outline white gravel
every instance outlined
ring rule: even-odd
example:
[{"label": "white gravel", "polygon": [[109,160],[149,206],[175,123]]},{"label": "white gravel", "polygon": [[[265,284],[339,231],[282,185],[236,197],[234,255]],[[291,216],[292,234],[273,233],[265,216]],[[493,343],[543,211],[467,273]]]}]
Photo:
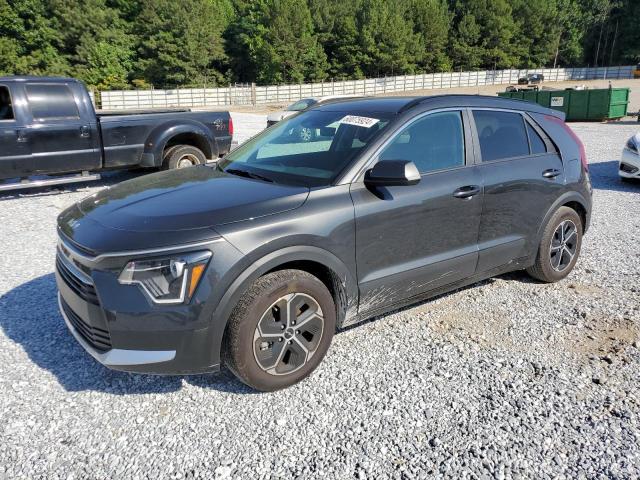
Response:
[{"label": "white gravel", "polygon": [[[110,182],[127,178],[122,173],[94,186],[27,194],[0,200],[0,354],[0,478],[425,478],[436,476],[455,478],[638,478],[640,474],[640,354],[638,342],[640,315],[640,185],[621,184],[616,175],[616,162],[626,139],[638,129],[634,124],[574,124],[574,128],[586,144],[595,189],[593,223],[584,243],[582,257],[570,278],[556,285],[540,285],[520,273],[503,276],[338,333],[323,364],[310,379],[286,391],[258,395],[227,375],[187,377],[158,377],[115,373],[100,366],[73,341],[57,311],[53,270],[56,214],[65,207]],[[242,131],[244,114],[236,117],[236,133]]]}]

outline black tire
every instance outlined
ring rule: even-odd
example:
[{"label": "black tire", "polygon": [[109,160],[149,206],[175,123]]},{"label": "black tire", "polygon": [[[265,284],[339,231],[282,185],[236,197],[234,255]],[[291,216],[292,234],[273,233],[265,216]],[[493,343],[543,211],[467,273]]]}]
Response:
[{"label": "black tire", "polygon": [[184,168],[190,166],[194,166],[206,163],[206,156],[199,148],[188,145],[175,145],[166,150],[164,155],[163,166],[164,169],[171,169]]},{"label": "black tire", "polygon": [[[582,242],[583,228],[582,219],[574,209],[562,206],[555,212],[545,227],[537,253],[535,264],[526,270],[529,275],[538,280],[549,283],[557,282],[565,278],[573,269],[579,257]],[[575,228],[575,234],[570,232]],[[562,241],[560,239],[562,233]]]},{"label": "black tire", "polygon": [[[227,367],[244,383],[258,391],[273,391],[288,387],[308,377],[323,359],[329,347],[336,328],[336,316],[333,298],[323,283],[316,277],[304,271],[290,269],[270,273],[256,280],[252,286],[244,293],[229,319],[223,343],[223,360]],[[313,299],[321,309],[313,322],[319,322],[319,317],[323,317],[323,324],[316,338],[312,338],[314,346],[313,353],[306,353],[304,362],[295,368],[293,360],[290,367],[284,360],[288,358],[301,359],[295,351],[302,352],[300,345],[308,345],[308,332],[292,328],[287,318],[277,320],[273,312],[278,308],[275,304],[285,301],[289,310],[300,311],[300,319],[305,312],[304,305],[296,307],[296,303],[309,298]],[[258,326],[267,322],[272,326],[271,341],[265,341]],[[258,361],[258,355],[264,355],[266,361],[276,366],[269,372]],[[283,331],[292,336],[284,338],[285,333],[274,333],[283,327],[275,322],[280,321],[288,326]],[[303,324],[302,330],[311,326],[310,321]],[[281,366],[285,373],[275,372]],[[273,335],[284,335],[274,339]],[[282,298],[292,298],[290,302]]]}]

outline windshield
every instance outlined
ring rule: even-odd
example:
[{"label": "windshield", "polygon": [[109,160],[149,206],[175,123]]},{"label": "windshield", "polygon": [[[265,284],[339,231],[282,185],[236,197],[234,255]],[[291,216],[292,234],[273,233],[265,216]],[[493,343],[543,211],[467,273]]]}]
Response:
[{"label": "windshield", "polygon": [[266,130],[226,156],[218,162],[218,168],[232,174],[256,178],[266,181],[289,184],[301,184],[309,186],[322,186],[331,184],[338,176],[366,146],[384,130],[391,118],[388,114],[372,113],[363,116],[343,111],[328,111],[310,110],[283,121]]},{"label": "windshield", "polygon": [[303,99],[298,101],[287,107],[286,111],[302,111],[318,102],[317,101],[313,99]]}]

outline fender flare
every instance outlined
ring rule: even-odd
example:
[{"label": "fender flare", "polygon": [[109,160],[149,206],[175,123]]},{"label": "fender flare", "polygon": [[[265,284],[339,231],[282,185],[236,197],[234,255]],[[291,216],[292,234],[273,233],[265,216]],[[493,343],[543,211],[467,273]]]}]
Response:
[{"label": "fender flare", "polygon": [[354,312],[358,303],[358,291],[357,282],[346,266],[337,256],[326,250],[312,246],[290,246],[270,253],[258,259],[245,269],[230,285],[212,314],[211,334],[214,344],[213,352],[219,357],[221,356],[224,333],[230,316],[242,295],[256,279],[279,266],[290,262],[301,261],[312,261],[323,265],[332,271],[340,280],[344,296],[344,306],[342,310],[337,306],[338,314],[337,325],[340,326],[348,312]]},{"label": "fender flare", "polygon": [[167,144],[174,137],[181,134],[192,134],[202,139],[208,147],[209,151],[202,152],[209,158],[215,158],[218,154],[218,146],[214,135],[202,123],[192,120],[179,119],[181,120],[173,120],[160,124],[151,131],[146,140],[144,153],[153,155],[153,165],[147,166],[161,166],[163,160],[162,155]]},{"label": "fender flare", "polygon": [[571,192],[566,192],[557,199],[548,210],[538,228],[535,246],[536,252],[541,241],[544,230],[552,215],[562,206],[568,203],[575,202],[581,205],[584,209],[586,213],[586,222],[583,226],[585,232],[587,231],[590,222],[591,208],[590,210],[591,201],[587,201],[583,195],[578,192],[573,191]]}]

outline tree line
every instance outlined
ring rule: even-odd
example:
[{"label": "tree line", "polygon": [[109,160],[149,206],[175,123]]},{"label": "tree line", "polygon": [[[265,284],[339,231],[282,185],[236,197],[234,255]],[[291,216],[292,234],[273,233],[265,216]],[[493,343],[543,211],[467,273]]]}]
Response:
[{"label": "tree line", "polygon": [[70,75],[81,79],[93,88],[106,89],[189,86],[218,86],[238,82],[256,82],[260,84],[292,83],[461,70],[552,67],[557,66],[598,66],[634,63],[640,59],[640,0],[78,0],[0,0],[0,74]]}]

